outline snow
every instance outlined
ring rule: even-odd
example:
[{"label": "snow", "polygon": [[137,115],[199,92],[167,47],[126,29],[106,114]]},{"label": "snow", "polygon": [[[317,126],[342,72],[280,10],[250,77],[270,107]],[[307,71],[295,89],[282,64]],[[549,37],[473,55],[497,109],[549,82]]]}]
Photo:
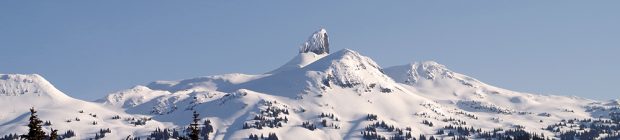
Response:
[{"label": "snow", "polygon": [[[68,130],[73,130],[78,132],[76,138],[83,139],[94,137],[94,133],[103,128],[110,128],[115,134],[107,137],[113,139],[119,139],[124,138],[129,135],[143,134],[158,127],[168,127],[172,125],[166,125],[162,123],[151,121],[143,126],[136,127],[121,120],[115,120],[111,119],[113,116],[118,115],[124,118],[134,117],[138,118],[144,116],[128,114],[122,111],[116,111],[103,106],[101,104],[74,99],[66,95],[57,89],[41,76],[34,74],[30,75],[14,74],[0,74],[0,91],[4,91],[0,98],[0,103],[2,107],[0,111],[0,135],[4,135],[12,133],[22,134],[27,131],[26,125],[28,121],[29,113],[29,108],[34,107],[38,112],[39,117],[44,121],[51,121],[53,125],[44,127],[49,135],[50,128],[58,129],[61,134]],[[78,117],[80,121],[65,122],[68,120],[73,120]],[[92,116],[88,114],[96,114],[96,118]],[[97,122],[97,125],[92,125],[92,122]],[[84,113],[78,113],[81,109]]]},{"label": "snow", "polygon": [[327,56],[327,54],[304,53],[303,53],[300,53],[291,60],[279,68],[270,72],[267,72],[270,74],[297,69],[299,69],[306,66],[307,65],[312,63],[315,61]]},{"label": "snow", "polygon": [[[532,94],[507,90],[487,84],[468,76],[450,70],[445,66],[433,61],[415,62],[404,65],[383,68],[370,58],[350,49],[345,49],[329,54],[326,31],[322,29],[313,34],[293,59],[273,71],[258,75],[234,73],[170,81],[156,81],[144,86],[140,85],[127,89],[114,92],[94,102],[84,101],[67,96],[39,75],[0,74],[0,135],[25,132],[29,107],[38,108],[40,119],[52,121],[52,126],[46,126],[46,130],[52,127],[63,132],[70,129],[78,133],[77,139],[90,139],[100,128],[110,128],[114,134],[107,135],[105,139],[121,139],[130,135],[144,138],[156,128],[172,128],[181,129],[189,124],[193,110],[199,112],[202,120],[210,119],[217,131],[211,137],[217,139],[245,139],[251,134],[261,134],[276,133],[280,139],[361,139],[360,133],[366,126],[381,121],[402,129],[410,127],[414,137],[420,134],[431,135],[444,126],[466,121],[465,126],[491,130],[495,128],[510,128],[522,125],[526,130],[552,136],[551,132],[540,129],[564,119],[607,117],[612,108],[619,106],[618,100],[600,101],[574,97]],[[279,117],[287,116],[288,122],[283,122],[281,127],[259,129],[255,128],[243,129],[243,124],[256,122],[253,118],[264,113],[269,108],[287,109],[290,114],[278,113]],[[144,125],[135,126],[123,118],[152,118]],[[317,125],[317,129],[312,131],[300,126],[304,121]],[[339,128],[320,125],[323,119]],[[378,115],[378,120],[366,120],[368,114]],[[322,113],[333,114],[334,118],[320,117]],[[435,124],[432,128],[421,122],[429,121]],[[389,136],[390,132],[382,131],[382,135]],[[65,122],[77,118],[82,121]],[[117,115],[123,119],[111,119]],[[99,123],[96,125],[89,124],[94,121]],[[267,118],[275,121],[275,116]],[[97,114],[96,118],[88,114]]]},{"label": "snow", "polygon": [[151,83],[146,86],[149,88],[155,90],[165,90],[170,92],[174,92],[191,89],[204,91],[205,90],[216,90],[219,88],[244,83],[253,80],[261,78],[269,75],[270,74],[260,75],[252,75],[236,73],[231,74],[217,75],[194,78],[177,81],[156,81]]},{"label": "snow", "polygon": [[50,83],[41,76],[37,74],[26,75],[20,74],[0,74],[0,96],[42,96],[49,97],[55,100],[62,100],[70,98],[58,90]]},{"label": "snow", "polygon": [[97,100],[96,102],[101,102],[101,103],[122,108],[130,107],[134,107],[154,98],[160,96],[168,94],[172,94],[171,93],[166,91],[162,91],[152,90],[147,87],[143,86],[135,86],[134,88],[120,91],[113,93],[108,94],[104,99]]}]

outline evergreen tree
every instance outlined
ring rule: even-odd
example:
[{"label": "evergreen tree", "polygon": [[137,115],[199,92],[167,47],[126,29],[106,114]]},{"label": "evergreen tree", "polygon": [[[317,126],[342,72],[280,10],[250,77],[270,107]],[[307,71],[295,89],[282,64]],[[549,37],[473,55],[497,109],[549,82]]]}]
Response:
[{"label": "evergreen tree", "polygon": [[269,134],[266,140],[278,140],[278,138],[276,134],[274,133],[269,133]]},{"label": "evergreen tree", "polygon": [[172,137],[175,138],[179,138],[180,136],[177,130],[175,129],[171,130],[174,131],[172,133]]},{"label": "evergreen tree", "polygon": [[209,138],[209,134],[213,132],[214,130],[213,126],[211,125],[211,121],[207,119],[207,120],[204,121],[204,127],[203,127],[201,132],[204,137],[205,140],[208,140]]},{"label": "evergreen tree", "polygon": [[419,137],[419,140],[426,140],[426,137],[425,136],[421,134]]},{"label": "evergreen tree", "polygon": [[66,138],[64,139],[69,138],[70,138],[75,136],[75,132],[72,130],[68,130],[63,134],[63,138]]},{"label": "evergreen tree", "polygon": [[57,133],[58,133],[58,130],[54,129],[51,128],[50,132],[51,132],[49,140],[58,140],[59,137]]},{"label": "evergreen tree", "polygon": [[189,130],[189,139],[194,140],[199,140],[200,138],[200,134],[199,136],[200,130],[198,122],[200,120],[198,119],[199,115],[194,109],[193,114],[193,121],[190,125]]},{"label": "evergreen tree", "polygon": [[42,126],[43,121],[40,120],[37,115],[36,116],[37,111],[35,111],[34,107],[30,109],[30,111],[31,113],[29,121],[30,121],[28,125],[29,129],[28,134],[22,136],[26,139],[29,140],[42,140],[46,138],[46,135],[41,126]]}]

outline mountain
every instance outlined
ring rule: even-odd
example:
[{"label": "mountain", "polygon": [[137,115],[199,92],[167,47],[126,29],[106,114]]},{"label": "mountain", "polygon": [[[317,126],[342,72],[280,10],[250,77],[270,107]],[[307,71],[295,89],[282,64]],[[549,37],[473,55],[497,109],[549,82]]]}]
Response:
[{"label": "mountain", "polygon": [[[62,131],[71,129],[77,132],[77,139],[91,139],[99,129],[111,128],[112,132],[105,139],[121,139],[127,136],[145,138],[163,138],[151,135],[157,128],[181,133],[190,124],[193,110],[200,113],[200,122],[208,120],[215,129],[209,139],[245,139],[249,136],[275,134],[280,139],[409,139],[421,136],[443,139],[461,138],[476,139],[504,139],[508,137],[515,139],[541,137],[565,139],[576,138],[584,139],[605,138],[617,138],[620,127],[620,107],[617,100],[599,101],[576,97],[531,94],[507,90],[487,84],[466,75],[451,71],[445,66],[433,61],[415,62],[408,64],[383,68],[370,58],[350,49],[344,49],[330,53],[327,30],[321,29],[314,33],[301,45],[299,53],[281,67],[262,74],[243,74],[237,73],[199,77],[173,81],[157,81],[114,92],[94,102],[89,102],[71,98],[55,88],[39,75],[0,74],[0,105],[4,107],[0,111],[11,113],[0,114],[0,135],[26,132],[28,109],[33,106],[40,110],[40,118],[54,122],[45,129],[52,127]],[[75,118],[83,119],[78,123]]]},{"label": "mountain", "polygon": [[336,87],[342,87],[351,88],[358,92],[366,92],[383,90],[385,92],[389,92],[392,90],[397,90],[399,86],[390,78],[386,75],[382,73],[381,69],[374,61],[367,57],[363,56],[356,52],[348,49],[344,49],[335,53],[331,54],[316,61],[302,68],[276,73],[254,80],[226,87],[221,87],[222,91],[230,92],[239,89],[247,89],[270,94],[290,97],[294,97],[299,94],[313,92],[315,93],[326,92]]},{"label": "mountain", "polygon": [[[140,119],[148,116],[128,114],[121,110],[114,110],[97,103],[89,102],[71,98],[56,88],[40,75],[34,74],[30,75],[16,74],[0,74],[0,112],[0,132],[1,136],[14,133],[22,134],[28,130],[27,125],[30,113],[29,109],[33,107],[38,111],[39,118],[43,120],[52,122],[50,126],[45,126],[45,131],[49,134],[49,128],[57,129],[62,134],[69,130],[78,131],[78,138],[85,138],[93,137],[95,132],[108,128],[113,129],[116,135],[111,135],[107,138],[118,139],[124,138],[129,135],[134,135],[135,132],[149,132],[145,130],[154,129],[158,127],[166,127],[171,125],[165,125],[161,123],[153,121],[141,126],[134,126],[129,124],[136,121],[116,119],[111,119],[115,116],[121,116],[126,119],[135,118]],[[96,125],[92,124],[96,121]]]}]

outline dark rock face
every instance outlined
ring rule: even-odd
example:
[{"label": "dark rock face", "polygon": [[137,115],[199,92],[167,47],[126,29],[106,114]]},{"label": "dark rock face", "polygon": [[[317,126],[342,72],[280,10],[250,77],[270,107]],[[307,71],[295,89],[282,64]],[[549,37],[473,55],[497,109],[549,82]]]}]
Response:
[{"label": "dark rock face", "polygon": [[300,48],[300,53],[307,53],[312,52],[316,54],[328,54],[329,52],[329,41],[327,33],[325,29],[320,29],[311,35],[306,42],[304,42]]}]

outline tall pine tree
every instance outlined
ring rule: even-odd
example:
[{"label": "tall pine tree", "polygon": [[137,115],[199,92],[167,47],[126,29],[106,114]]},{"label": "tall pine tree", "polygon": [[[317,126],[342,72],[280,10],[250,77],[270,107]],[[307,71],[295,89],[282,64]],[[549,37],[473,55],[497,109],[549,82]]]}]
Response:
[{"label": "tall pine tree", "polygon": [[37,115],[36,116],[37,111],[35,111],[34,107],[30,109],[30,111],[31,113],[29,121],[30,121],[28,125],[29,129],[29,130],[28,134],[22,136],[26,139],[29,140],[41,140],[46,139],[46,135],[41,126],[43,121],[40,120]]},{"label": "tall pine tree", "polygon": [[199,115],[194,109],[193,114],[193,121],[190,125],[189,130],[189,138],[192,140],[199,140],[200,138],[200,128],[198,123],[199,121]]}]

